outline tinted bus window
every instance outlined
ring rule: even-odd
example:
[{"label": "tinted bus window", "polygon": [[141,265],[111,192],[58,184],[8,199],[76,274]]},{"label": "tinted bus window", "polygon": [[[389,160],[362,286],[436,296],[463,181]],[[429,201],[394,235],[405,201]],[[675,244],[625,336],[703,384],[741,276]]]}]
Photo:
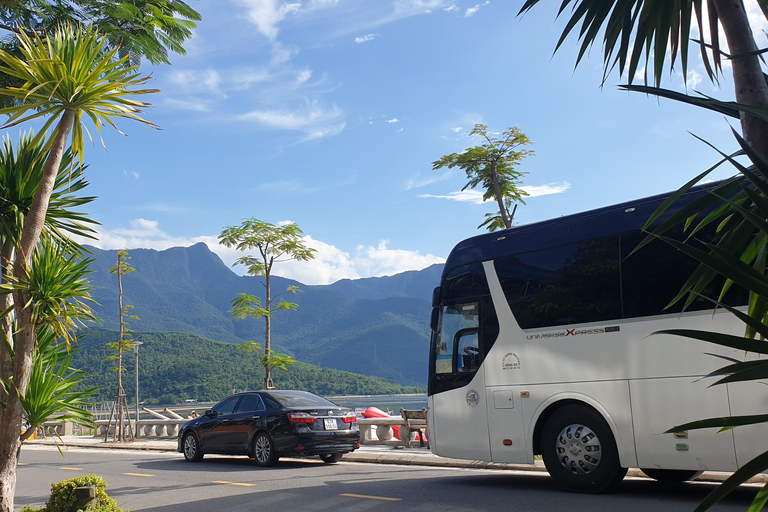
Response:
[{"label": "tinted bus window", "polygon": [[[630,254],[647,235],[639,231],[622,235],[622,278],[624,318],[632,318],[682,312],[685,298],[667,308],[668,304],[675,298],[691,275],[700,264],[663,240],[654,240],[635,253]],[[733,285],[724,298],[726,303],[733,306],[741,306],[747,304],[748,291]],[[703,292],[704,297],[718,298],[725,280],[719,277],[711,281],[709,285]],[[696,297],[685,311],[713,310],[712,302],[703,297]],[[696,239],[710,241],[714,240],[714,225],[710,229],[697,233]]]},{"label": "tinted bus window", "polygon": [[519,325],[523,329],[600,321],[621,318],[619,237],[593,240],[498,258],[495,262],[496,271],[510,307]]}]

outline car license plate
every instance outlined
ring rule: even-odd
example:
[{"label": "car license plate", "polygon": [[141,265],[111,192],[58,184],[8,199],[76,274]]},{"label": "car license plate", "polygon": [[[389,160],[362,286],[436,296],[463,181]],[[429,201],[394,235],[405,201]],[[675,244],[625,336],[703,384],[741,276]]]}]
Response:
[{"label": "car license plate", "polygon": [[335,418],[325,418],[324,420],[325,430],[338,430],[337,421]]}]

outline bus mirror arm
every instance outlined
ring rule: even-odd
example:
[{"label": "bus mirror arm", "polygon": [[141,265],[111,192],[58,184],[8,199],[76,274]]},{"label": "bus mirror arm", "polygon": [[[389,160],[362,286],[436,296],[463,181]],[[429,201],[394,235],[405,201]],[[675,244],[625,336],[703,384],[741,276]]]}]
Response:
[{"label": "bus mirror arm", "polygon": [[439,316],[440,308],[438,307],[433,307],[431,315],[430,327],[433,332],[438,333],[439,325]]}]

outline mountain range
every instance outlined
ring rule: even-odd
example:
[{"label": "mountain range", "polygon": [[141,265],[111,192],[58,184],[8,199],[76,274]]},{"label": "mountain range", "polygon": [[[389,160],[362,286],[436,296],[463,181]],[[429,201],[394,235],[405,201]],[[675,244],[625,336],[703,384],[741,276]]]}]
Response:
[{"label": "mountain range", "polygon": [[[339,281],[330,285],[310,286],[277,276],[272,277],[273,296],[287,290],[288,286],[298,286],[301,291],[284,298],[299,305],[298,310],[274,312],[272,340],[274,350],[286,353],[305,363],[393,380],[408,387],[426,385],[432,288],[438,285],[443,265],[434,265],[423,270],[406,272],[392,276]],[[237,275],[202,243],[187,247],[178,247],[165,250],[133,249],[129,251],[131,265],[136,270],[123,276],[124,303],[134,306],[131,314],[140,317],[128,326],[136,332],[185,333],[227,343],[258,342],[263,345],[264,320],[234,320],[230,313],[232,299],[240,292],[263,297],[264,287],[261,278]],[[96,287],[92,294],[98,305],[94,308],[102,329],[118,330],[118,291],[117,276],[108,270],[116,264],[117,252],[88,247],[91,252],[91,283]]]}]

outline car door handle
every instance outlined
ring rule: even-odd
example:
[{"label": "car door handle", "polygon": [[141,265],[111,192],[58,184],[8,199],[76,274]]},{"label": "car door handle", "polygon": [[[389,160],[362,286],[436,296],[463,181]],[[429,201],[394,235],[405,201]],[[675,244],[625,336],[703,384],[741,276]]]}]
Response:
[{"label": "car door handle", "polygon": [[228,422],[231,420],[229,419],[223,419],[222,422]]}]

